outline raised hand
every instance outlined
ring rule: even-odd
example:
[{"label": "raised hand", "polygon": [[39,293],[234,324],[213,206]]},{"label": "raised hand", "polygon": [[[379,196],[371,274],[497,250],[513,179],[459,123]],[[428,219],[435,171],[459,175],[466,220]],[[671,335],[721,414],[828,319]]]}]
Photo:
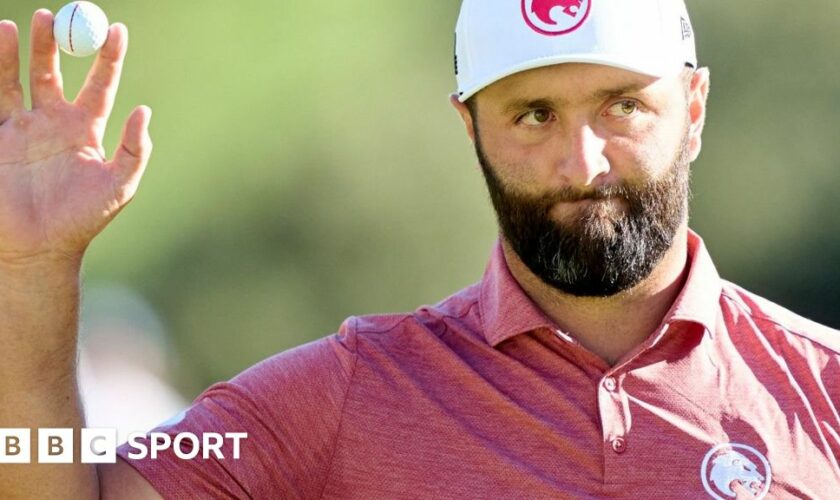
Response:
[{"label": "raised hand", "polygon": [[120,143],[110,162],[106,159],[102,140],[116,94],[128,40],[127,28],[121,24],[110,25],[108,39],[98,55],[77,98],[72,103],[65,100],[59,66],[59,53],[52,31],[53,16],[48,10],[38,10],[32,17],[30,71],[31,110],[25,109],[20,75],[18,29],[13,22],[0,21],[0,264],[19,263],[42,259],[80,258],[90,242],[134,196],[152,148],[148,132],[151,110],[144,106],[136,107],[127,120]]},{"label": "raised hand", "polygon": [[[121,23],[110,26],[107,42],[99,53],[77,98],[71,103],[64,98],[57,47],[52,34],[53,14],[41,9],[33,15],[31,33],[30,82],[32,110],[25,109],[20,76],[18,31],[13,22],[0,21],[0,346],[0,427],[48,428],[85,426],[76,374],[80,287],[79,268],[86,246],[133,197],[152,150],[147,128],[152,114],[147,107],[137,107],[126,121],[120,146],[108,162],[101,142],[116,93],[127,44],[127,30]],[[6,498],[100,498],[97,471],[94,465],[79,462],[76,454],[76,462],[58,467],[46,467],[36,462],[0,469],[0,490]],[[118,491],[117,496],[148,497],[152,489],[134,472],[125,472],[104,484],[134,485],[132,492]]]}]

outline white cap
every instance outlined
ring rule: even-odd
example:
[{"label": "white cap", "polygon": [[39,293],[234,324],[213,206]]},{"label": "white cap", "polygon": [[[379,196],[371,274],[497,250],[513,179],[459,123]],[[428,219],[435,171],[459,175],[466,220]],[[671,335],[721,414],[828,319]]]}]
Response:
[{"label": "white cap", "polygon": [[463,0],[456,28],[455,65],[460,102],[464,101],[485,87],[511,74],[539,67],[569,62],[602,64],[657,77],[675,75],[687,65],[697,67],[694,36],[684,0]]}]

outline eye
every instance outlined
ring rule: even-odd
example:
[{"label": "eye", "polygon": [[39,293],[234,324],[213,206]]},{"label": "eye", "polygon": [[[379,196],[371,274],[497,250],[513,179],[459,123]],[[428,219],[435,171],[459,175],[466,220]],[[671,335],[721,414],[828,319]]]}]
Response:
[{"label": "eye", "polygon": [[539,108],[541,109],[535,109],[521,116],[517,121],[529,126],[539,126],[549,122],[552,118],[552,112],[547,109]]},{"label": "eye", "polygon": [[633,100],[627,100],[619,101],[608,108],[607,113],[609,115],[621,118],[627,117],[632,115],[640,109],[639,103]]}]

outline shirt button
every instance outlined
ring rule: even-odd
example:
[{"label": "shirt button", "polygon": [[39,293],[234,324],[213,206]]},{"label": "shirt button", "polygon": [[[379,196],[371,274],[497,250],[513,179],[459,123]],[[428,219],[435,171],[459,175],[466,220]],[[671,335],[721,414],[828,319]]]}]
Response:
[{"label": "shirt button", "polygon": [[611,377],[609,377],[605,379],[604,384],[605,388],[609,391],[613,391],[615,390],[617,386],[615,378]]},{"label": "shirt button", "polygon": [[614,452],[620,454],[626,451],[626,440],[620,437],[612,439],[611,445]]}]

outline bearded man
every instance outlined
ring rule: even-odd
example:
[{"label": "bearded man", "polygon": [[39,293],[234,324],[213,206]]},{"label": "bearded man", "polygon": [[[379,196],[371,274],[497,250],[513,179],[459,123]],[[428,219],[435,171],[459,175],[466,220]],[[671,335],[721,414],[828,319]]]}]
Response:
[{"label": "bearded man", "polygon": [[[351,317],[332,335],[276,355],[205,391],[185,412],[119,448],[117,463],[59,468],[32,465],[1,476],[3,490],[23,495],[124,498],[736,498],[833,498],[840,489],[840,338],[838,332],[805,319],[720,278],[700,237],[688,228],[689,171],[700,150],[711,73],[697,64],[693,30],[682,0],[464,0],[456,29],[457,92],[450,98],[474,145],[499,223],[500,235],[482,280],[437,303],[409,313]],[[95,191],[95,179],[85,184],[59,170],[93,162],[90,157],[37,143],[96,126],[98,120],[55,128],[58,113],[25,115],[15,94],[0,101],[2,186],[3,316],[16,318],[0,326],[12,363],[5,368],[3,421],[33,427],[84,426],[79,405],[54,403],[77,400],[74,375],[78,265],[89,241],[132,196],[149,155],[148,110],[140,107],[129,119],[121,148],[107,169],[119,189]],[[115,27],[83,95],[89,116],[107,116],[124,50],[124,27]],[[50,13],[40,12],[34,22],[35,64],[42,78],[33,78],[33,105],[38,110],[59,94],[57,70],[46,57],[55,47],[47,29]],[[210,433],[244,433],[238,458],[216,454],[194,458],[199,441],[179,438]],[[59,199],[83,205],[76,218],[62,220],[56,205],[27,202]],[[0,55],[10,62],[12,30],[0,23]],[[153,456],[137,452],[163,436],[175,444]],[[28,196],[36,187],[61,186],[63,197]],[[19,228],[34,215],[50,230],[25,233]],[[16,72],[5,71],[0,89],[15,88]],[[21,181],[32,168],[39,172],[35,183]],[[77,106],[56,108],[70,117]],[[35,134],[36,124],[54,135]]]}]

